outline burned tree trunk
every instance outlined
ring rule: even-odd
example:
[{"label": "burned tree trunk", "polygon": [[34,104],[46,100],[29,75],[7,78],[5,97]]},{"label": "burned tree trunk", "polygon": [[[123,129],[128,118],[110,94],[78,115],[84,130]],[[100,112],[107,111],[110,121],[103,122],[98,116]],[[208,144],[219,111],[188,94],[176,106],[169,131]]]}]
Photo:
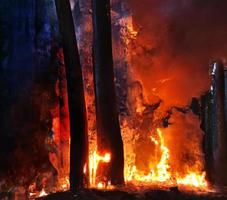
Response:
[{"label": "burned tree trunk", "polygon": [[102,154],[106,152],[111,152],[111,161],[108,165],[107,179],[111,181],[111,184],[124,184],[124,179],[123,175],[124,165],[123,144],[121,136],[116,99],[116,94],[114,80],[114,78],[112,48],[111,24],[110,5],[110,0],[99,1],[101,0],[93,0],[93,18],[94,40],[93,47],[94,69],[95,90],[96,100],[96,113],[97,121],[98,143],[98,151]]},{"label": "burned tree trunk", "polygon": [[213,99],[211,94],[210,91],[206,93],[201,97],[201,127],[205,134],[204,136],[203,147],[204,156],[205,164],[206,176],[209,182],[213,184],[215,179],[214,174],[214,144],[213,146],[214,140],[214,134],[215,136],[214,127],[212,109],[212,105]]},{"label": "burned tree trunk", "polygon": [[86,112],[83,85],[82,71],[80,63],[79,56],[76,39],[74,28],[73,21],[69,0],[55,0],[57,11],[58,18],[59,22],[59,27],[62,34],[63,44],[64,57],[65,63],[67,84],[68,98],[69,111],[70,123],[70,134],[71,138],[70,155],[70,188],[73,193],[77,189],[84,187],[84,179],[83,168],[87,162],[88,156],[88,146],[87,129]]},{"label": "burned tree trunk", "polygon": [[211,114],[215,116],[214,121],[215,138],[214,139],[214,159],[215,177],[215,183],[221,186],[227,186],[227,175],[226,171],[227,167],[227,136],[225,120],[225,86],[224,71],[224,67],[222,63],[220,62],[215,62],[212,67],[212,88],[211,93],[213,96],[213,108],[214,112]]}]

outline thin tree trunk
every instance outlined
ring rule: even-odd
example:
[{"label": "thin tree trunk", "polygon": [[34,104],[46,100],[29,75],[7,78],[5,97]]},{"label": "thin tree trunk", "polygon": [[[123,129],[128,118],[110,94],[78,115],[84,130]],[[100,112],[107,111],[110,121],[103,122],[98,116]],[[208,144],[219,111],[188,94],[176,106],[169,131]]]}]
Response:
[{"label": "thin tree trunk", "polygon": [[96,108],[98,143],[98,152],[103,155],[106,151],[111,153],[111,162],[107,166],[107,172],[106,176],[107,180],[110,180],[113,185],[120,184],[124,184],[124,178],[123,174],[124,168],[124,160],[123,145],[118,117],[118,113],[114,80],[114,78],[112,48],[111,24],[110,7],[110,0],[104,0],[102,1],[98,0],[93,0],[93,18],[94,40],[93,48],[94,68],[95,91],[96,99]]},{"label": "thin tree trunk", "polygon": [[70,188],[73,193],[75,190],[84,187],[84,175],[83,171],[84,167],[88,160],[88,145],[87,128],[86,111],[84,94],[82,73],[76,39],[72,15],[69,0],[55,0],[57,11],[58,18],[59,22],[59,27],[62,34],[63,43],[64,57],[65,62],[67,83],[68,99],[70,122],[70,134],[71,138],[70,155]]},{"label": "thin tree trunk", "polygon": [[225,120],[225,115],[224,111],[225,105],[224,106],[225,100],[225,89],[224,72],[224,68],[223,63],[219,62],[215,62],[213,65],[212,70],[212,93],[214,97],[213,105],[214,107],[214,111],[213,115],[215,115],[214,123],[215,127],[215,131],[214,146],[215,151],[214,152],[215,172],[216,178],[216,184],[222,186],[227,186],[227,176],[226,172],[227,166],[227,136]]},{"label": "thin tree trunk", "polygon": [[213,100],[212,95],[210,92],[206,92],[201,98],[201,128],[204,132],[205,133],[203,141],[203,145],[204,159],[205,163],[206,177],[210,183],[214,184],[215,177],[214,176],[214,154],[213,156],[214,150],[214,137],[213,124],[212,115],[213,117],[212,108],[212,102]]}]

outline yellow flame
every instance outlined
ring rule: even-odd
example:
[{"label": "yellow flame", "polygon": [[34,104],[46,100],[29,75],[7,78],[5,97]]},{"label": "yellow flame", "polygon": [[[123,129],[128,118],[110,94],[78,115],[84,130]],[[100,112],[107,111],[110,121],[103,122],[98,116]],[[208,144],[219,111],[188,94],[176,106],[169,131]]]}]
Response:
[{"label": "yellow flame", "polygon": [[186,185],[196,187],[202,187],[206,188],[208,185],[205,179],[206,173],[204,172],[201,174],[197,174],[193,172],[192,172],[188,174],[183,178],[177,178],[177,183],[182,185]]},{"label": "yellow flame", "polygon": [[155,179],[160,181],[162,182],[167,180],[170,179],[171,176],[168,170],[170,168],[168,163],[169,157],[169,149],[165,146],[164,139],[162,135],[162,133],[160,129],[157,129],[158,137],[159,135],[160,142],[155,143],[155,144],[160,146],[160,149],[162,153],[161,158],[157,166],[157,169]]},{"label": "yellow flame", "polygon": [[169,149],[165,146],[164,139],[162,135],[162,133],[160,129],[157,129],[158,137],[159,137],[158,140],[156,139],[152,136],[150,137],[152,142],[154,142],[154,144],[160,148],[161,152],[161,156],[160,160],[155,169],[151,169],[149,174],[145,175],[139,172],[138,171],[135,165],[130,170],[128,174],[127,176],[126,174],[126,180],[129,181],[134,181],[132,180],[143,182],[154,182],[152,181],[162,182],[167,181],[171,176],[168,170],[170,168],[168,163],[169,155]]},{"label": "yellow flame", "polygon": [[47,196],[48,195],[44,189],[45,188],[43,188],[40,193],[39,196],[40,197]]},{"label": "yellow flame", "polygon": [[98,190],[99,189],[103,189],[104,188],[104,184],[101,182],[100,181],[97,185]]},{"label": "yellow flame", "polygon": [[100,183],[96,184],[96,176],[97,170],[99,163],[100,162],[109,163],[111,159],[111,154],[109,153],[107,153],[103,156],[98,155],[96,151],[94,151],[94,152],[90,154],[89,159],[89,170],[90,174],[89,172],[90,187],[95,187],[100,188],[102,184],[102,188],[104,185],[103,183]]},{"label": "yellow flame", "polygon": [[57,184],[61,187],[57,188],[61,191],[65,191],[69,189],[70,185],[69,179],[70,178],[67,177],[59,179],[59,184]]},{"label": "yellow flame", "polygon": [[[168,185],[174,185],[172,184],[176,183],[179,185],[183,185],[190,186],[198,188],[206,188],[208,185],[205,178],[205,172],[198,173],[196,172],[189,172],[185,177],[175,176],[170,172],[170,168],[169,161],[170,157],[169,154],[169,150],[165,143],[163,135],[161,129],[157,129],[158,139],[154,138],[156,137],[150,136],[151,141],[158,147],[160,148],[161,154],[160,159],[158,163],[155,168],[150,169],[150,173],[149,174],[145,174],[137,169],[135,165],[128,169],[125,174],[126,182],[130,182],[137,183],[137,182],[144,183],[158,183],[162,182],[167,184]],[[175,177],[175,182],[173,181],[173,177]]]}]

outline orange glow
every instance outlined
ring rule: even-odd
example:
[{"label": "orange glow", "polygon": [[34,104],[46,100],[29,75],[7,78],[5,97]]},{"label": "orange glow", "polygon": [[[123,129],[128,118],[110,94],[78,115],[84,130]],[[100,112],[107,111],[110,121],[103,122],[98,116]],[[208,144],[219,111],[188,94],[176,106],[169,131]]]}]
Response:
[{"label": "orange glow", "polygon": [[205,177],[206,173],[204,172],[201,174],[197,174],[194,172],[192,172],[188,174],[183,178],[179,178],[177,179],[177,183],[181,185],[186,185],[195,187],[199,188],[197,187],[202,187],[206,188],[208,185],[205,179]]},{"label": "orange glow", "polygon": [[104,184],[99,182],[98,185],[96,179],[96,175],[98,167],[98,166],[100,162],[109,163],[111,159],[111,154],[109,153],[105,153],[105,155],[103,156],[98,155],[96,151],[94,151],[94,152],[90,154],[89,159],[89,173],[90,171],[89,175],[90,175],[89,179],[90,183],[90,187],[95,187],[96,189],[96,187],[100,189],[100,188],[104,188]]},{"label": "orange glow", "polygon": [[157,129],[158,139],[156,139],[152,136],[150,137],[152,142],[154,142],[154,144],[160,148],[161,152],[161,157],[159,162],[155,168],[150,169],[150,173],[146,175],[144,174],[143,174],[136,169],[136,166],[133,166],[127,173],[126,171],[125,177],[126,181],[153,182],[164,182],[169,180],[171,176],[171,175],[168,170],[170,168],[168,163],[169,157],[169,151],[167,147],[165,146],[164,139],[162,135],[162,133],[160,129]]},{"label": "orange glow", "polygon": [[39,197],[47,196],[48,194],[44,191],[46,190],[42,189],[39,195]]},{"label": "orange glow", "polygon": [[[172,111],[170,122],[171,124],[165,129],[157,128],[162,126],[163,119],[169,109],[176,106],[180,107],[187,108],[191,100],[192,96],[198,97],[202,90],[208,85],[207,81],[200,82],[200,76],[193,81],[189,74],[193,77],[197,74],[188,66],[194,64],[179,60],[175,61],[174,65],[170,65],[169,55],[161,51],[158,56],[149,58],[149,51],[146,54],[145,49],[150,50],[156,45],[157,39],[151,32],[135,31],[133,25],[133,17],[130,15],[120,19],[119,24],[121,26],[120,33],[122,41],[122,46],[117,46],[113,49],[116,55],[118,55],[119,48],[124,48],[125,52],[123,56],[126,60],[129,67],[129,71],[127,75],[130,80],[128,84],[127,93],[127,107],[129,111],[129,115],[120,118],[121,129],[124,146],[124,157],[125,165],[124,174],[125,182],[136,185],[181,186],[198,189],[208,189],[208,184],[205,178],[206,174],[203,170],[203,157],[201,148],[202,136],[199,119],[191,113],[184,114]],[[96,123],[95,116],[94,91],[90,92],[93,85],[93,74],[85,70],[84,73],[86,82],[85,94],[88,118],[89,146],[89,166],[84,166],[83,171],[85,175],[89,169],[89,184],[91,188],[104,189],[108,189],[112,188],[110,181],[99,181],[97,177],[97,173],[100,162],[107,163],[111,162],[111,151],[101,155],[97,154],[97,135],[95,127]],[[60,118],[58,117],[53,119],[53,131],[55,134],[54,141],[57,145],[59,150],[62,154],[56,154],[50,155],[50,159],[53,165],[57,170],[59,175],[58,186],[60,190],[66,190],[69,186],[69,144],[69,135],[68,124],[60,125]],[[143,155],[141,160],[140,151],[136,152],[135,147],[140,142],[137,138],[145,136],[143,139],[145,144],[140,146]],[[150,111],[148,106],[157,103],[158,99],[162,101],[158,109]],[[205,69],[199,69],[199,71],[204,80]],[[59,160],[64,160],[63,167]],[[130,46],[132,41],[134,44],[133,48]],[[62,140],[66,145],[62,146]],[[196,87],[191,86],[192,82]],[[190,161],[186,160],[189,156]],[[142,125],[145,126],[142,131]],[[146,162],[142,159],[145,158]]]},{"label": "orange glow", "polygon": [[138,170],[136,166],[128,167],[128,171],[125,171],[125,176],[126,182],[131,182],[134,184],[143,184],[143,183],[155,185],[155,184],[160,185],[160,183],[163,183],[163,185],[182,185],[191,187],[200,188],[206,189],[208,185],[205,179],[205,172],[190,172],[185,176],[183,177],[179,175],[172,174],[171,172],[171,168],[169,162],[170,157],[169,154],[169,150],[165,143],[163,135],[161,129],[157,129],[156,131],[158,136],[157,140],[154,136],[150,136],[151,141],[161,150],[161,154],[160,159],[157,165],[150,169],[150,173],[146,174]]},{"label": "orange glow", "polygon": [[101,182],[100,181],[97,185],[98,190],[99,189],[103,189],[104,188],[104,184]]},{"label": "orange glow", "polygon": [[59,186],[58,190],[60,191],[64,191],[68,190],[70,185],[69,178],[68,177],[64,177],[64,178],[59,179],[58,188]]},{"label": "orange glow", "polygon": [[[172,67],[168,53],[159,52],[155,57],[152,53],[150,57],[144,49],[152,49],[159,41],[155,34],[157,30],[153,30],[153,34],[149,30],[134,34],[132,46],[129,42],[132,34],[123,34],[125,47],[127,54],[127,62],[129,66],[129,71],[130,83],[128,89],[127,106],[131,115],[122,119],[121,124],[121,128],[124,145],[124,151],[125,167],[124,174],[126,183],[133,183],[134,185],[169,186],[181,186],[197,189],[208,190],[208,184],[205,176],[203,155],[201,147],[203,133],[200,128],[200,123],[199,118],[190,111],[186,113],[182,113],[171,109],[173,106],[187,108],[192,98],[200,95],[209,83],[209,81],[204,79],[205,69],[200,69],[201,75],[195,80],[200,83],[202,77],[204,81],[200,84],[196,83],[196,87],[192,87],[192,77],[197,73],[194,73],[195,69],[188,66],[193,63],[178,60]],[[132,16],[124,19],[123,29],[131,33],[135,33],[133,25],[141,26],[137,18],[132,22]],[[163,126],[163,120],[171,110],[168,120],[169,125],[164,129],[157,128]],[[150,109],[149,106],[155,104],[160,101],[161,102],[157,109]],[[165,45],[165,42],[158,45]],[[147,21],[150,22],[150,16]]]}]

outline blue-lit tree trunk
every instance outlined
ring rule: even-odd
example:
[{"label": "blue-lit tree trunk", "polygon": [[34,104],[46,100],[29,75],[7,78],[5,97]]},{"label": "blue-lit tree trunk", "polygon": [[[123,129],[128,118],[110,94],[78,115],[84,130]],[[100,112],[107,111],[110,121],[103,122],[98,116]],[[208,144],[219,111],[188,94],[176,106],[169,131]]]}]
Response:
[{"label": "blue-lit tree trunk", "polygon": [[88,145],[87,128],[86,111],[84,94],[82,73],[76,39],[72,15],[69,0],[55,0],[56,5],[60,31],[61,31],[63,42],[64,57],[66,70],[67,87],[68,95],[69,112],[70,120],[70,134],[71,138],[70,155],[70,188],[73,193],[76,189],[84,188],[84,175],[83,171],[84,167],[88,162]]},{"label": "blue-lit tree trunk", "polygon": [[105,175],[107,179],[111,181],[111,184],[115,185],[124,183],[124,178],[123,174],[124,166],[124,162],[123,145],[118,117],[118,113],[114,80],[114,78],[112,48],[111,24],[110,5],[110,0],[104,0],[102,1],[98,0],[93,0],[93,23],[94,37],[93,48],[94,70],[95,89],[96,101],[96,109],[98,140],[98,149],[99,153],[103,154],[106,152],[111,152],[111,162],[105,167],[107,171]]}]

